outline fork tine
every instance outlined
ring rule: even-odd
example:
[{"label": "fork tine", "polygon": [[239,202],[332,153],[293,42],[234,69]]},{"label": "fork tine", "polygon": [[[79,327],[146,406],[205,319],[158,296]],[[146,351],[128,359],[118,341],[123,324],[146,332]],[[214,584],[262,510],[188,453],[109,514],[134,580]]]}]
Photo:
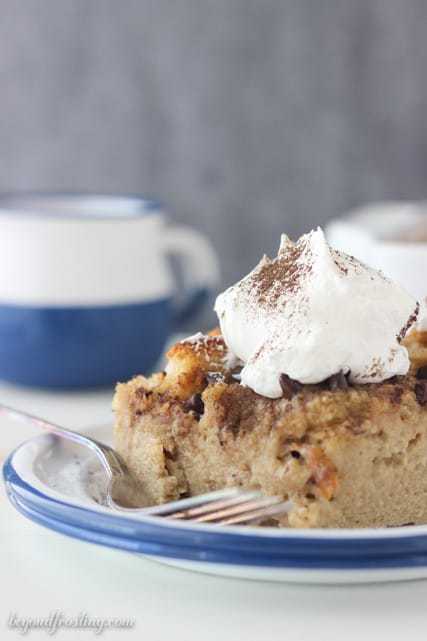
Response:
[{"label": "fork tine", "polygon": [[208,517],[210,513],[216,513],[225,509],[232,508],[239,510],[241,505],[252,501],[260,496],[260,492],[242,492],[236,496],[209,502],[196,507],[167,514],[168,517],[176,519],[180,519],[203,520],[204,517]]},{"label": "fork tine", "polygon": [[240,497],[247,492],[237,488],[226,488],[228,489],[215,491],[188,498],[183,498],[163,504],[145,508],[140,512],[152,516],[158,516],[169,517],[173,514],[179,512],[189,509],[199,507],[203,505],[211,504],[215,501],[233,498],[238,496]]},{"label": "fork tine", "polygon": [[231,517],[251,513],[255,510],[260,509],[264,509],[270,506],[278,503],[281,499],[277,497],[265,497],[257,499],[246,501],[237,505],[228,507],[197,517],[192,520],[199,522],[221,522]]},{"label": "fork tine", "polygon": [[223,525],[243,524],[256,523],[273,516],[277,516],[281,514],[286,514],[289,510],[291,506],[291,502],[289,501],[282,502],[274,504],[270,506],[264,507],[248,512],[239,515],[233,516],[219,520],[217,523]]},{"label": "fork tine", "polygon": [[185,520],[193,522],[224,525],[257,523],[269,517],[285,513],[293,506],[291,501],[283,501],[282,497],[264,495],[259,491],[243,490],[239,488],[228,488],[224,490],[215,491],[186,499],[181,499],[170,503],[141,510],[142,513],[177,520]]}]

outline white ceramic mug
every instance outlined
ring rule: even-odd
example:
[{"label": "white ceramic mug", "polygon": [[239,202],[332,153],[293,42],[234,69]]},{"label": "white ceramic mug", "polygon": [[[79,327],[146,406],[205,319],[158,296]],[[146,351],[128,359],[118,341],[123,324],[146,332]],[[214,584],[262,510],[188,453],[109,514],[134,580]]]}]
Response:
[{"label": "white ceramic mug", "polygon": [[[168,224],[163,212],[157,204],[139,197],[120,197],[88,195],[42,194],[0,195],[0,378],[29,385],[70,387],[109,384],[149,370],[157,360],[168,336],[184,318],[201,306],[217,283],[218,263],[210,243],[203,235],[190,228]],[[168,256],[176,256],[182,269],[184,285],[179,309],[176,304],[176,283]]]},{"label": "white ceramic mug", "polygon": [[346,215],[330,222],[326,227],[326,234],[331,245],[353,255],[364,262],[382,271],[391,278],[402,285],[407,291],[420,300],[427,296],[427,242],[412,242],[404,239],[406,230],[421,224],[425,221],[427,229],[427,205],[422,202],[386,202],[369,205],[352,211]]}]

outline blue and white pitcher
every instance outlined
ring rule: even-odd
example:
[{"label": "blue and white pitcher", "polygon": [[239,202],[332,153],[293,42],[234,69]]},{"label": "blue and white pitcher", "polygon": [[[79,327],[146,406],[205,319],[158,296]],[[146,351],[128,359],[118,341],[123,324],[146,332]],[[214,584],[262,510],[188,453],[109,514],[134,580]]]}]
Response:
[{"label": "blue and white pitcher", "polygon": [[[64,387],[81,387],[110,384],[149,370],[156,362],[170,333],[176,329],[180,321],[200,307],[217,283],[218,263],[211,246],[204,236],[190,228],[170,225],[158,205],[140,198],[85,195],[28,194],[0,196],[0,379],[33,386]],[[181,267],[184,282],[177,310],[175,277],[168,258],[175,255]]]}]

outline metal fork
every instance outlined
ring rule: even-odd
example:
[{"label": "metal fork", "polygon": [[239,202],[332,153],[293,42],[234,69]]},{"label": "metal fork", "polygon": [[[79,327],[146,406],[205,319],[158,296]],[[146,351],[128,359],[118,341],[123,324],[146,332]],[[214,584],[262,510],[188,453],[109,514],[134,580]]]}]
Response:
[{"label": "metal fork", "polygon": [[189,499],[183,499],[151,508],[145,512],[155,516],[160,516],[177,520],[201,523],[214,523],[224,525],[231,525],[258,524],[272,518],[286,514],[292,507],[292,501],[285,501],[279,496],[267,496],[258,491],[245,490],[237,488],[229,488],[196,496]]},{"label": "metal fork", "polygon": [[65,428],[23,411],[0,404],[0,414],[19,421],[32,424],[49,432],[58,437],[81,445],[91,450],[96,455],[107,475],[107,503],[110,508],[117,510],[184,521],[192,521],[200,523],[213,523],[225,525],[261,523],[265,520],[285,514],[290,510],[292,503],[276,496],[266,496],[258,491],[249,491],[236,488],[230,488],[168,503],[152,507],[147,507],[141,504],[141,489],[137,484],[120,455],[111,447],[76,431]]}]

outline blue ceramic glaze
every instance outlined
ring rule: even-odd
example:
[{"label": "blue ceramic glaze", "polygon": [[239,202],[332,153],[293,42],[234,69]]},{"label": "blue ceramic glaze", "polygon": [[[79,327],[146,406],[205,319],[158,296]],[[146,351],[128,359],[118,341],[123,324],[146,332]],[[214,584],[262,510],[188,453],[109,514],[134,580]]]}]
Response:
[{"label": "blue ceramic glaze", "polygon": [[110,385],[140,373],[147,373],[155,364],[173,327],[171,298],[148,303],[95,307],[43,308],[0,305],[0,378],[17,383],[32,386],[63,387],[80,387]]}]

